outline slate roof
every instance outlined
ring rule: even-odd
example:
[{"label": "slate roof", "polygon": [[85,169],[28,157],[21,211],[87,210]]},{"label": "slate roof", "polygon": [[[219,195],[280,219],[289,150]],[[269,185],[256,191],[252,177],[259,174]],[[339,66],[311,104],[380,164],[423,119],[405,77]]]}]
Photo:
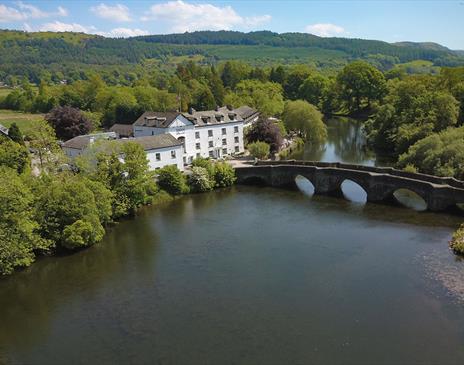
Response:
[{"label": "slate roof", "polygon": [[246,121],[258,115],[259,113],[259,111],[248,106],[242,106],[233,110],[239,115]]},{"label": "slate roof", "polygon": [[90,142],[91,139],[98,140],[115,140],[117,137],[116,133],[112,132],[105,132],[107,133],[102,133],[85,135],[77,136],[67,141],[62,144],[62,147],[77,149],[82,149],[86,147]]},{"label": "slate roof", "polygon": [[[113,140],[117,143],[123,143],[134,142],[139,144],[143,147],[145,151],[160,148],[178,146],[183,144],[170,134],[160,134],[162,135],[149,136],[133,138],[122,139],[100,138],[94,138],[97,140],[105,139],[108,140]],[[78,136],[74,138],[63,143],[63,147],[76,149],[83,150],[89,145],[93,135],[84,135],[82,136]]]},{"label": "slate roof", "polygon": [[142,114],[133,124],[135,126],[143,126],[148,127],[165,128],[167,127],[182,113],[178,112],[155,112],[149,111]]},{"label": "slate roof", "polygon": [[221,107],[216,110],[200,111],[193,111],[190,113],[183,113],[184,117],[193,122],[196,126],[200,126],[219,124],[233,123],[238,122],[243,122],[243,118],[239,114],[233,110],[230,110],[226,107]]},{"label": "slate roof", "polygon": [[133,137],[133,126],[130,124],[121,124],[117,123],[113,125],[109,130],[116,133],[121,137]]},{"label": "slate roof", "polygon": [[135,142],[139,144],[143,147],[145,151],[155,149],[169,147],[179,146],[184,144],[178,140],[170,134],[166,133],[167,134],[163,134],[151,136],[147,136],[134,138],[122,139],[117,140],[118,143],[122,143]]}]

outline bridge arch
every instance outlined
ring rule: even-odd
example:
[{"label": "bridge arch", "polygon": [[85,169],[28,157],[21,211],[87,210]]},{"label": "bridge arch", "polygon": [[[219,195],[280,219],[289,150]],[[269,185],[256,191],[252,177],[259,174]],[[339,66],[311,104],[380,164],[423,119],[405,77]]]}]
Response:
[{"label": "bridge arch", "polygon": [[269,185],[269,182],[264,177],[256,175],[251,175],[246,177],[241,180],[241,184],[245,185],[249,185],[264,186]]},{"label": "bridge arch", "polygon": [[344,198],[350,201],[357,203],[366,203],[368,195],[369,189],[363,186],[363,184],[354,180],[346,178],[342,181],[340,185],[340,189],[342,193]]},{"label": "bridge arch", "polygon": [[428,204],[426,199],[421,192],[418,192],[413,189],[407,188],[398,188],[393,191],[392,194],[394,201],[398,204],[414,210],[420,211],[424,211],[428,209]]},{"label": "bridge arch", "polygon": [[307,177],[299,174],[294,177],[296,187],[297,185],[298,189],[306,195],[310,196],[314,195],[315,191],[315,186],[313,182]]}]

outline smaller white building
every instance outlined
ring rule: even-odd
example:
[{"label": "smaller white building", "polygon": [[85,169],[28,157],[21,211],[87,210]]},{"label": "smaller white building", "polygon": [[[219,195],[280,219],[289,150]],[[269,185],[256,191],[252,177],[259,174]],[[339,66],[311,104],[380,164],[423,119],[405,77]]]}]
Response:
[{"label": "smaller white building", "polygon": [[[183,157],[183,150],[182,143],[168,133],[161,135],[147,136],[136,138],[118,139],[114,140],[115,143],[122,144],[132,142],[140,144],[146,152],[150,170],[156,170],[168,165],[176,165],[182,171],[184,170]],[[73,159],[78,156],[83,154],[88,147],[97,140],[109,140],[114,139],[107,136],[100,136],[107,134],[101,133],[96,139],[95,135],[86,135],[78,136],[65,142],[62,146],[63,151],[69,158]]]}]

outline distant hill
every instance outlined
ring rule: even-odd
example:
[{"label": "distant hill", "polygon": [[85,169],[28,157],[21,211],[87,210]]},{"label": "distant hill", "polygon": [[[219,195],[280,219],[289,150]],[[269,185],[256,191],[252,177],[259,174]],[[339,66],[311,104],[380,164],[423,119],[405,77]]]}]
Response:
[{"label": "distant hill", "polygon": [[123,70],[133,69],[133,65],[139,65],[148,60],[161,61],[165,64],[174,58],[181,60],[193,56],[207,63],[236,59],[258,65],[266,65],[300,63],[309,63],[321,69],[336,69],[353,60],[364,59],[384,70],[390,69],[398,64],[421,60],[429,61],[435,66],[451,66],[464,65],[464,53],[454,51],[435,43],[425,43],[403,42],[393,44],[381,41],[343,38],[324,38],[304,33],[284,33],[280,34],[268,31],[251,32],[247,33],[231,31],[206,31],[178,34],[142,36],[124,39],[107,38],[100,36],[68,32],[64,33],[46,32],[29,33],[20,31],[0,30],[0,80],[4,80],[8,75],[26,76],[32,81],[36,81],[46,73],[50,73],[54,77],[71,79],[80,78],[79,74],[90,69],[99,70],[111,67]]}]

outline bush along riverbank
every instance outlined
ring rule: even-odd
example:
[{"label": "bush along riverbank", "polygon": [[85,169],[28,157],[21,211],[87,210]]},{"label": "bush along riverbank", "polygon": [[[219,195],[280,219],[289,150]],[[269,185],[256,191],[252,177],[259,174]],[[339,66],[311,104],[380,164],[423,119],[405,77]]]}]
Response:
[{"label": "bush along riverbank", "polygon": [[209,191],[215,188],[230,186],[235,182],[235,172],[231,166],[223,162],[214,162],[204,159],[195,160],[190,174],[184,174],[174,166],[165,167],[155,173],[149,170],[148,160],[142,147],[135,143],[127,143],[120,147],[112,143],[97,144],[76,160],[76,172],[60,168],[63,156],[58,152],[43,165],[39,175],[31,173],[29,156],[20,145],[12,147],[12,141],[0,142],[0,227],[0,276],[11,274],[17,269],[26,267],[32,264],[38,255],[51,255],[61,252],[70,252],[91,246],[103,239],[106,229],[122,217],[134,215],[139,207],[169,201],[176,195]]},{"label": "bush along riverbank", "polygon": [[449,244],[453,252],[458,255],[464,256],[464,224],[462,224],[455,232]]}]

